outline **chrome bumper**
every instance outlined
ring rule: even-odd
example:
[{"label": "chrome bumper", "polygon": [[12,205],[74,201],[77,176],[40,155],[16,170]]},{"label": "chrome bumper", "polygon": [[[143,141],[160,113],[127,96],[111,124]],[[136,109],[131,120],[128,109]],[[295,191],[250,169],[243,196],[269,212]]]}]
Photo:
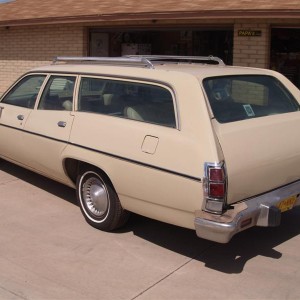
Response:
[{"label": "chrome bumper", "polygon": [[283,200],[292,196],[296,196],[296,201],[293,207],[300,206],[300,180],[293,183],[262,195],[261,195],[233,205],[233,209],[227,211],[221,215],[214,215],[208,212],[202,211],[196,211],[195,225],[197,236],[206,239],[222,243],[227,243],[237,233],[254,226],[262,226],[266,227],[271,226],[276,226],[280,224],[280,219],[281,213],[277,206]]}]

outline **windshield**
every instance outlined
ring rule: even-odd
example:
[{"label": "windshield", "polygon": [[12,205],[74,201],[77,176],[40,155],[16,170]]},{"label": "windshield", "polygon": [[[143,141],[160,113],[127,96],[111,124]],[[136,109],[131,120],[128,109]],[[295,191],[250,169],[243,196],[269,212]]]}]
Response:
[{"label": "windshield", "polygon": [[283,85],[280,81],[273,77],[261,75],[237,75],[235,76],[231,76],[213,77],[204,79],[203,84],[214,115],[218,122],[224,123],[271,115],[299,111],[299,104],[287,89]]}]

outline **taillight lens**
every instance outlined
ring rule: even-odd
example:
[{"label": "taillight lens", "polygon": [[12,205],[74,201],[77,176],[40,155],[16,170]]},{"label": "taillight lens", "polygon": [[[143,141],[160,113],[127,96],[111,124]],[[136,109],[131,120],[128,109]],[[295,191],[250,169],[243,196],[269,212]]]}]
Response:
[{"label": "taillight lens", "polygon": [[209,183],[209,196],[215,198],[223,198],[225,193],[225,188],[224,183]]},{"label": "taillight lens", "polygon": [[221,214],[223,210],[226,199],[226,193],[227,183],[224,163],[205,163],[205,169],[204,188],[205,204],[204,209],[213,213]]},{"label": "taillight lens", "polygon": [[210,167],[209,170],[209,180],[214,181],[224,181],[224,173],[222,169],[223,168],[216,168]]}]

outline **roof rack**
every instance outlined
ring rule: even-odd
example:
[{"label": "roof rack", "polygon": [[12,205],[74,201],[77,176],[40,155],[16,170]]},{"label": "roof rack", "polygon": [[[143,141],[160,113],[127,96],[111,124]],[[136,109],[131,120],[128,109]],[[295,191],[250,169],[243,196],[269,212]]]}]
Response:
[{"label": "roof rack", "polygon": [[176,62],[199,63],[207,63],[212,64],[225,65],[221,58],[210,56],[179,56],[157,55],[127,55],[129,56],[117,57],[69,57],[63,56],[54,58],[53,63],[62,62],[92,63],[96,63],[108,65],[112,65],[135,66],[144,67],[148,68],[153,69],[155,68],[152,62],[156,61],[165,62]]},{"label": "roof rack", "polygon": [[53,61],[54,64],[58,62],[69,62],[90,63],[97,63],[109,65],[116,65],[133,66],[137,66],[150,68],[154,68],[153,64],[146,58],[141,56],[139,57],[86,57],[68,57],[63,56],[59,57],[55,57]]},{"label": "roof rack", "polygon": [[211,56],[185,56],[155,55],[128,55],[124,57],[131,58],[144,58],[150,61],[174,62],[180,62],[201,63],[209,63],[221,65],[225,65],[225,64],[221,58],[210,55]]}]

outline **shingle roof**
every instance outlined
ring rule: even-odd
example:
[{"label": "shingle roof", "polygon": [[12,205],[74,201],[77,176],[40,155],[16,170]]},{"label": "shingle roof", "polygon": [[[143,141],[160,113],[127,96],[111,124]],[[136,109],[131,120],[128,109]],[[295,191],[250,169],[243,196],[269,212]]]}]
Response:
[{"label": "shingle roof", "polygon": [[0,4],[0,26],[33,23],[70,22],[97,20],[153,19],[168,18],[187,18],[222,17],[226,18],[231,17],[289,17],[300,18],[300,0],[197,0],[137,0],[84,0],[80,1],[68,0],[13,0],[11,2]]}]

